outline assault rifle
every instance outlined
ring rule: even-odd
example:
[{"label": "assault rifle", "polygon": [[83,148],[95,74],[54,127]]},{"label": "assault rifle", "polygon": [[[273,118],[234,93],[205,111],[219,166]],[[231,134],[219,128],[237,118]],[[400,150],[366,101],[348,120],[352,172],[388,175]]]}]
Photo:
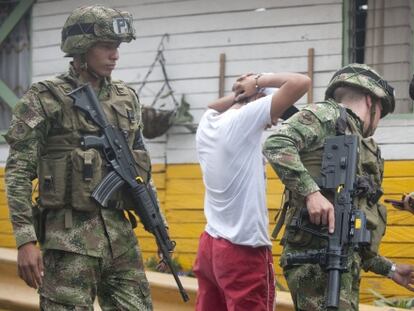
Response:
[{"label": "assault rifle", "polygon": [[342,273],[347,271],[347,261],[348,257],[353,250],[370,244],[371,238],[370,232],[366,226],[367,223],[365,213],[353,206],[353,197],[356,191],[356,170],[358,161],[359,145],[358,137],[355,135],[340,135],[326,138],[322,161],[320,186],[322,190],[333,192],[334,196],[335,229],[333,234],[326,234],[302,224],[302,219],[306,217],[307,211],[294,218],[290,227],[298,228],[328,240],[328,245],[326,249],[322,250],[313,250],[305,252],[288,254],[286,261],[287,265],[300,265],[306,263],[316,263],[321,265],[328,273],[327,295],[327,306],[328,310],[337,310],[339,303],[341,276]]},{"label": "assault rifle", "polygon": [[101,150],[112,167],[112,171],[106,175],[102,181],[93,192],[91,196],[102,206],[107,207],[109,199],[122,186],[126,184],[135,204],[134,211],[139,217],[146,230],[154,235],[159,249],[163,256],[162,260],[168,265],[174,277],[182,297],[185,302],[189,300],[187,293],[183,287],[171,260],[170,254],[174,249],[176,242],[170,240],[169,236],[162,219],[155,195],[150,185],[146,184],[135,168],[135,161],[126,139],[122,131],[109,123],[105,114],[92,88],[89,84],[85,84],[80,87],[72,91],[69,95],[74,101],[74,106],[82,111],[99,126],[103,134],[100,136],[94,136],[88,135],[83,137],[82,144],[84,148],[97,148]]}]

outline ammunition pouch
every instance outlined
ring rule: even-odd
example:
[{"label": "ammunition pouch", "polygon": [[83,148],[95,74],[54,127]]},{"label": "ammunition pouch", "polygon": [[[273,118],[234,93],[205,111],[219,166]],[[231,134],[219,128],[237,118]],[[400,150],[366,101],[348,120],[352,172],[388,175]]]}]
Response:
[{"label": "ammunition pouch", "polygon": [[91,197],[91,194],[102,179],[103,172],[102,161],[100,154],[97,150],[93,149],[84,150],[77,148],[71,152],[71,177],[70,181],[71,187],[71,205],[74,210],[89,212],[97,210],[97,205]]},{"label": "ammunition pouch", "polygon": [[377,255],[381,240],[386,231],[387,213],[386,207],[381,204],[376,204],[371,207],[365,208],[364,211],[366,215],[367,219],[367,227],[371,233],[371,242],[369,246],[365,250],[371,253],[369,257]]},{"label": "ammunition pouch", "polygon": [[47,154],[40,158],[39,167],[39,204],[41,208],[58,209],[63,208],[67,203],[67,193],[68,189],[67,180],[67,176],[69,176],[69,157],[68,153],[63,152],[61,153]]},{"label": "ammunition pouch", "polygon": [[377,203],[383,194],[383,193],[382,189],[378,188],[375,182],[372,177],[373,176],[359,176],[357,179],[357,187],[356,196],[363,197],[365,197],[369,206],[372,206]]}]

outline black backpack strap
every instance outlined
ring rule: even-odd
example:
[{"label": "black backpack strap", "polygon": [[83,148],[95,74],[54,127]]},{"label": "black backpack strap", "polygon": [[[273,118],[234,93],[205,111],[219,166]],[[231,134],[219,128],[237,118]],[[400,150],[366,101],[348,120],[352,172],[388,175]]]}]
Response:
[{"label": "black backpack strap", "polygon": [[286,214],[289,204],[290,196],[290,192],[285,187],[285,190],[282,198],[281,207],[277,213],[274,219],[276,222],[276,224],[272,232],[271,236],[275,241],[285,221]]},{"label": "black backpack strap", "polygon": [[339,108],[340,114],[338,119],[337,119],[335,127],[336,127],[336,135],[345,135],[345,133],[347,126],[347,114],[346,110],[343,106],[339,106]]}]

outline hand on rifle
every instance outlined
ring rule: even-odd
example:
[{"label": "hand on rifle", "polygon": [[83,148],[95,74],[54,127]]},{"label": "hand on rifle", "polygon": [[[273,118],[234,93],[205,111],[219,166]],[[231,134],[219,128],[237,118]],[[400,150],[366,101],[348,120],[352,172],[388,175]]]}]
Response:
[{"label": "hand on rifle", "polygon": [[161,251],[159,249],[158,251],[158,256],[160,259],[156,267],[156,270],[159,272],[163,272],[163,273],[168,271],[168,266],[164,259],[164,257]]},{"label": "hand on rifle", "polygon": [[[159,261],[156,267],[156,270],[159,272],[163,272],[163,273],[168,271],[169,269],[168,265],[164,259],[163,253],[162,252],[159,246],[158,245],[158,249],[157,253],[160,260]],[[171,258],[172,256],[173,251],[170,252]],[[168,227],[165,227],[167,231],[168,233]]]},{"label": "hand on rifle", "polygon": [[406,264],[396,264],[396,269],[391,278],[394,282],[410,290],[410,291],[414,291],[414,273],[413,266]]},{"label": "hand on rifle", "polygon": [[319,191],[317,191],[310,194],[306,197],[306,204],[309,215],[310,222],[316,225],[321,225],[328,226],[329,233],[333,233],[335,228],[335,221],[334,208],[330,201],[325,198]]}]

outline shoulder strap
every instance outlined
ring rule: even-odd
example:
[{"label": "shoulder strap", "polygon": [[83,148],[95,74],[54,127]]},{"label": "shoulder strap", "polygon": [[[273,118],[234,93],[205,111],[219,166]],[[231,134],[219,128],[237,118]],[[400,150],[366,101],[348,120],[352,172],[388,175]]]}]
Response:
[{"label": "shoulder strap", "polygon": [[336,134],[339,135],[345,135],[345,133],[347,126],[347,114],[346,110],[343,106],[339,106],[340,115],[336,122],[335,129],[336,127]]},{"label": "shoulder strap", "polygon": [[275,241],[285,221],[287,209],[289,205],[290,197],[290,191],[286,188],[285,188],[282,199],[281,206],[281,207],[275,217],[276,224],[271,235],[271,236]]},{"label": "shoulder strap", "polygon": [[[65,100],[64,95],[58,87],[58,85],[63,84],[68,84],[67,82],[57,77],[54,78],[50,80],[45,80],[38,83],[40,84],[46,88],[59,102],[63,102]],[[68,86],[68,91],[70,91],[69,88]]]}]

